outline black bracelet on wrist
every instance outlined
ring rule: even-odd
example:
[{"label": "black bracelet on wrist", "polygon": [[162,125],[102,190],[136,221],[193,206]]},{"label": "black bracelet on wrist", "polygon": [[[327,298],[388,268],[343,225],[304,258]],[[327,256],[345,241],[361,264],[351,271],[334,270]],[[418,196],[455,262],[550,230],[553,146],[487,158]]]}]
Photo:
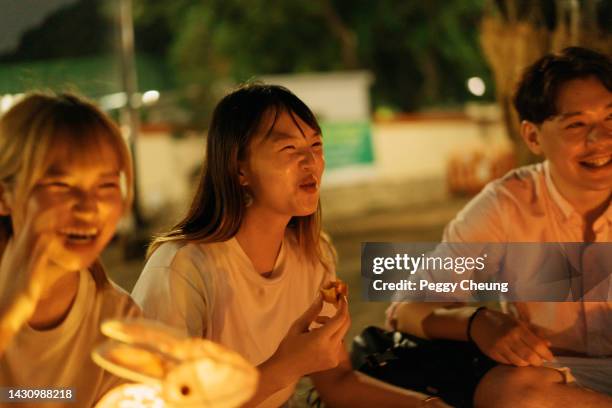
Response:
[{"label": "black bracelet on wrist", "polygon": [[481,306],[476,309],[469,318],[468,320],[466,332],[467,332],[467,336],[468,342],[473,343],[475,343],[472,337],[471,332],[472,325],[475,318],[479,312],[485,309],[488,309],[484,306]]}]

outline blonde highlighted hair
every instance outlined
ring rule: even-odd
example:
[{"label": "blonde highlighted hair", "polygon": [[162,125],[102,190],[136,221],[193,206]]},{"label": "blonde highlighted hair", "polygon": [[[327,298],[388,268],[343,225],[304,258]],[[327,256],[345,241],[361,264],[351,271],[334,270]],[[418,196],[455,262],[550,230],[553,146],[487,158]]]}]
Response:
[{"label": "blonde highlighted hair", "polygon": [[[92,103],[74,94],[30,93],[25,96],[0,118],[0,182],[5,189],[11,189],[16,197],[23,199],[27,198],[35,184],[48,170],[54,155],[70,149],[81,152],[94,144],[109,143],[117,153],[125,183],[124,200],[126,209],[130,208],[133,194],[132,187],[133,177],[131,156],[119,129],[111,119]],[[11,216],[0,216],[0,259],[13,233]],[[106,284],[108,280],[100,261],[96,260],[94,264],[89,268],[98,286]]]}]

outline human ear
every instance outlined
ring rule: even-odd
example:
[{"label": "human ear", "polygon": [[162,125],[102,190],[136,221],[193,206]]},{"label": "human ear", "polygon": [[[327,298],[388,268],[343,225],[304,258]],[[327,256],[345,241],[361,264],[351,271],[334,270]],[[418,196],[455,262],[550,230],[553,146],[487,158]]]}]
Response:
[{"label": "human ear", "polygon": [[246,163],[243,161],[239,161],[238,166],[238,172],[239,182],[241,186],[246,186],[249,184],[248,179],[248,173]]},{"label": "human ear", "polygon": [[12,200],[11,193],[6,183],[0,182],[0,216],[9,216],[11,213],[11,207],[10,203]]},{"label": "human ear", "polygon": [[543,153],[541,145],[541,131],[540,127],[532,122],[526,120],[522,120],[520,127],[520,133],[527,146],[531,152],[537,155],[541,155]]}]

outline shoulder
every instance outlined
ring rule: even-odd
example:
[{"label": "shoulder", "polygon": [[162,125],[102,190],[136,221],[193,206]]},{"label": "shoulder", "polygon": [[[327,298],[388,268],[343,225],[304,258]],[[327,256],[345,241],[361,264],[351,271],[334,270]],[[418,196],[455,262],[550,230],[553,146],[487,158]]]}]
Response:
[{"label": "shoulder", "polygon": [[544,187],[544,177],[543,164],[525,166],[512,170],[502,177],[491,182],[465,206],[449,224],[446,229],[444,240],[449,241],[494,241],[503,240],[507,238],[509,220],[514,220],[518,217],[525,217],[530,210],[535,206],[537,207]]},{"label": "shoulder", "polygon": [[309,256],[306,249],[299,242],[295,228],[287,228],[284,241],[288,248],[288,250],[294,254],[296,258],[300,259],[305,262],[310,262],[330,267],[335,267],[337,255],[331,239],[329,235],[321,230],[315,248],[316,256],[313,255]]},{"label": "shoulder", "polygon": [[142,310],[127,292],[112,281],[109,281],[101,290],[99,294],[101,296],[103,305],[103,313],[106,318],[111,317],[137,317],[142,315]]},{"label": "shoulder", "polygon": [[224,242],[215,243],[181,242],[167,242],[162,244],[154,251],[146,262],[144,270],[173,270],[185,272],[192,270],[196,270],[205,269],[213,263],[219,256],[228,252],[228,245]]},{"label": "shoulder", "polygon": [[503,210],[513,206],[524,206],[529,205],[538,199],[541,194],[544,178],[543,163],[520,167],[512,170],[502,177],[487,184],[481,192],[469,202],[466,208],[473,207],[477,207],[480,211],[485,210]]},{"label": "shoulder", "polygon": [[192,314],[202,314],[205,309],[205,304],[209,304],[216,287],[216,280],[213,265],[208,259],[207,251],[196,243],[186,242],[167,242],[162,244],[152,253],[134,287],[132,291],[132,295],[138,304],[142,306],[147,316],[158,318],[163,321],[175,323],[184,322],[185,316]]},{"label": "shoulder", "polygon": [[325,232],[321,232],[319,239],[319,251],[321,255],[321,262],[325,268],[335,273],[335,269],[337,262],[337,253],[330,236]]},{"label": "shoulder", "polygon": [[193,243],[182,241],[174,241],[170,242],[165,242],[155,249],[147,261],[145,267],[152,268],[171,268],[178,262],[191,259],[197,257],[198,253],[198,246]]},{"label": "shoulder", "polygon": [[491,183],[491,188],[496,191],[499,200],[504,200],[514,202],[518,204],[523,203],[528,204],[538,200],[542,193],[542,188],[544,188],[545,178],[544,167],[543,162],[531,165],[525,166],[512,170],[501,178]]}]

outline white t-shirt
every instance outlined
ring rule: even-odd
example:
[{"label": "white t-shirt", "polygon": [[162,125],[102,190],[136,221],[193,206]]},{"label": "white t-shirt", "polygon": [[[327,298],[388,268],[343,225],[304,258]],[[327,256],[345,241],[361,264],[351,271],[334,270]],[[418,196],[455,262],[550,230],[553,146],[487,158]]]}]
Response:
[{"label": "white t-shirt", "polygon": [[[557,190],[550,176],[547,162],[515,169],[502,178],[491,183],[466,206],[446,228],[443,237],[444,242],[582,242],[584,226],[582,218]],[[554,347],[592,356],[612,356],[612,302],[514,302],[520,318],[538,326],[545,332]],[[594,223],[595,242],[610,242],[612,238],[612,203]]]},{"label": "white t-shirt", "polygon": [[124,381],[103,370],[92,361],[91,352],[104,338],[99,329],[100,323],[106,319],[120,317],[131,317],[140,315],[140,310],[126,293],[111,283],[99,292],[89,271],[82,271],[80,275],[78,291],[70,311],[62,323],[56,327],[48,330],[35,330],[26,324],[12,340],[7,350],[0,358],[0,386],[16,388],[71,388],[75,394],[75,401],[60,403],[7,404],[21,407],[28,406],[61,408],[90,407],[109,390]]},{"label": "white t-shirt", "polygon": [[[502,178],[487,185],[446,227],[443,238],[444,242],[583,242],[584,220],[557,189],[551,178],[548,161],[512,170]],[[519,318],[539,327],[551,342],[553,347],[597,358],[581,358],[557,356],[562,366],[569,366],[579,383],[601,392],[612,394],[612,302],[514,302],[513,306]],[[612,203],[593,224],[595,242],[612,242]],[[610,278],[601,285],[610,284]]]},{"label": "white t-shirt", "polygon": [[[132,293],[133,297],[142,307],[146,317],[153,318],[185,331],[189,335],[210,339],[239,353],[255,366],[265,361],[272,356],[291,325],[312,303],[322,284],[332,279],[335,272],[318,263],[314,265],[303,258],[292,232],[288,229],[282,243],[281,249],[270,277],[266,278],[258,273],[236,239],[215,243],[164,243],[156,250],[147,263]],[[294,389],[294,384],[268,397],[260,406],[278,407],[288,400]],[[336,312],[333,306],[326,305],[322,313],[329,316]]]}]

